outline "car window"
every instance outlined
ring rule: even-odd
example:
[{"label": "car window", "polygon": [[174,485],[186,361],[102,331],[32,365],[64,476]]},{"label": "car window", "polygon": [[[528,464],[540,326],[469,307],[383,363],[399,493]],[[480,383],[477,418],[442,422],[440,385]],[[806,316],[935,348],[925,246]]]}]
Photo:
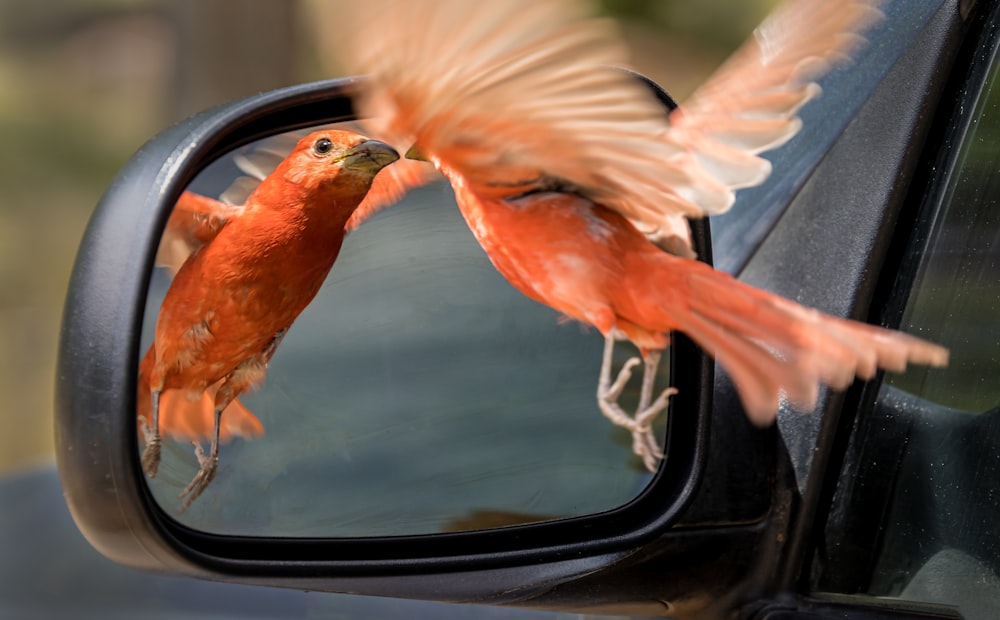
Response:
[{"label": "car window", "polygon": [[[959,151],[958,159],[903,317],[914,333],[929,333],[952,348],[952,360],[946,372],[930,373],[920,369],[886,382],[878,398],[884,407],[898,405],[901,391],[933,404],[924,418],[915,422],[887,517],[882,549],[874,568],[871,593],[960,605],[1000,601],[1000,498],[993,487],[1000,478],[1000,303],[1000,83],[1000,65],[995,64]],[[1000,616],[1000,603],[993,602],[990,617]]]},{"label": "car window", "polygon": [[928,372],[920,367],[884,380],[872,407],[859,415],[827,527],[825,544],[817,559],[822,571],[819,589],[957,606],[967,618],[1000,618],[1000,494],[995,490],[1000,474],[1000,298],[1000,66],[995,57],[984,78],[981,94],[965,93],[968,104],[945,145],[954,159],[926,207],[928,214],[916,227],[924,232],[911,246],[910,255],[920,257],[913,284],[903,299],[902,329],[943,343],[953,351],[949,368]]}]

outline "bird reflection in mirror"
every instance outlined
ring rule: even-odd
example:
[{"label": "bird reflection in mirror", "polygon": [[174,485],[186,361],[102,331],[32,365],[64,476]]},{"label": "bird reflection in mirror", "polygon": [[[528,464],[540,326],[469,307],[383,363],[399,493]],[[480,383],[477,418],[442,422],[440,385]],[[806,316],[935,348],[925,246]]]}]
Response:
[{"label": "bird reflection in mirror", "polygon": [[[162,434],[193,441],[200,470],[181,494],[183,512],[204,490],[216,475],[220,442],[235,436],[254,437],[264,432],[261,422],[239,402],[238,396],[264,379],[267,364],[295,319],[316,295],[337,257],[345,234],[366,215],[392,199],[395,180],[372,183],[383,169],[400,158],[391,146],[353,132],[327,129],[303,137],[288,156],[251,191],[244,204],[236,206],[188,192],[182,194],[167,225],[157,262],[176,273],[166,293],[157,318],[153,342],[140,364],[138,375],[138,425],[145,442],[141,467],[152,478],[158,473]],[[200,441],[211,442],[206,455]]]}]

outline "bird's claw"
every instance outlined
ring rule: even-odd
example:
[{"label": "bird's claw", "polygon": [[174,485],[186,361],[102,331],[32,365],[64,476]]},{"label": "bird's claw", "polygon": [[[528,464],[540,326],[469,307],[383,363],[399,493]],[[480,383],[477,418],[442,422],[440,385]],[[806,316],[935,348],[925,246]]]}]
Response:
[{"label": "bird's claw", "polygon": [[632,357],[627,360],[620,370],[615,380],[605,392],[606,398],[614,400],[616,402],[630,379],[632,375],[632,369],[641,363],[640,359],[636,357]]},{"label": "bird's claw", "polygon": [[641,458],[647,470],[654,473],[658,464],[665,456],[664,450],[659,445],[653,433],[652,425],[658,414],[668,406],[670,396],[677,394],[677,389],[672,387],[664,390],[656,400],[645,409],[637,412],[633,421],[634,425],[631,429],[633,440],[633,452]]},{"label": "bird's claw", "polygon": [[641,458],[647,470],[655,473],[660,460],[665,456],[655,437],[652,425],[658,414],[668,406],[670,396],[677,393],[676,388],[666,388],[656,400],[643,409],[638,410],[634,417],[627,414],[617,402],[618,398],[631,375],[631,370],[640,361],[636,358],[631,358],[620,371],[614,383],[610,386],[600,385],[598,391],[598,405],[603,414],[614,424],[630,431],[632,436],[632,451]]},{"label": "bird's claw", "polygon": [[178,512],[183,513],[213,480],[218,466],[218,455],[206,455],[198,442],[194,441],[192,443],[195,447],[195,454],[200,465],[200,468],[197,474],[178,496],[183,501]]},{"label": "bird's claw", "polygon": [[161,439],[158,433],[153,432],[147,424],[144,418],[139,418],[140,429],[143,435],[145,443],[145,447],[142,455],[141,464],[143,470],[151,479],[156,476],[161,458]]},{"label": "bird's claw", "polygon": [[158,466],[161,459],[161,444],[160,439],[156,437],[147,442],[145,449],[143,453],[141,463],[143,471],[151,478],[155,478],[158,471]]}]

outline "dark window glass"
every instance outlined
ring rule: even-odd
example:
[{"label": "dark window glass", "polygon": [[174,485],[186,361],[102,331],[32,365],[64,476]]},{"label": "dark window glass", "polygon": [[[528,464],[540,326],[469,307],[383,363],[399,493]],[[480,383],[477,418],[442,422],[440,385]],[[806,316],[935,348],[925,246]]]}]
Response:
[{"label": "dark window glass", "polygon": [[901,328],[949,346],[953,355],[948,369],[915,368],[901,376],[887,376],[873,407],[862,411],[854,431],[826,530],[826,539],[816,559],[822,572],[817,585],[823,590],[957,606],[967,618],[1000,618],[1000,453],[1000,102],[999,65],[994,59],[979,97],[971,96],[952,143],[954,162],[927,208],[937,212],[924,225],[929,233],[916,243],[922,247],[919,268],[905,304]]}]

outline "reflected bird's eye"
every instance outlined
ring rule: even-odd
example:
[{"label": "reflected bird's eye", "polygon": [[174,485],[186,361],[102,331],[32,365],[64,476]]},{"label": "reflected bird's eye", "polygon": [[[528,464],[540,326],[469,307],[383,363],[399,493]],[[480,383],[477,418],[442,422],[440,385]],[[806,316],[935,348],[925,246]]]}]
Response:
[{"label": "reflected bird's eye", "polygon": [[314,145],[314,152],[319,155],[324,155],[329,153],[332,149],[333,144],[330,139],[325,137],[317,140]]}]

